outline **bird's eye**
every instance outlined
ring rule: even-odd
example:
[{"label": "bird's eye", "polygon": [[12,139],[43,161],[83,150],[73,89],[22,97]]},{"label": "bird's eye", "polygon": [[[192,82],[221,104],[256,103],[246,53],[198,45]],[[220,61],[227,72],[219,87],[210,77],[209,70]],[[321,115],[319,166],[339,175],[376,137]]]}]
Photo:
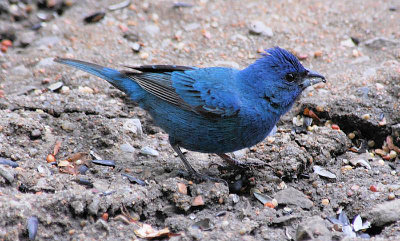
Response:
[{"label": "bird's eye", "polygon": [[288,82],[292,82],[296,80],[294,79],[296,79],[294,74],[292,73],[288,73],[290,74],[286,74],[285,78]]}]

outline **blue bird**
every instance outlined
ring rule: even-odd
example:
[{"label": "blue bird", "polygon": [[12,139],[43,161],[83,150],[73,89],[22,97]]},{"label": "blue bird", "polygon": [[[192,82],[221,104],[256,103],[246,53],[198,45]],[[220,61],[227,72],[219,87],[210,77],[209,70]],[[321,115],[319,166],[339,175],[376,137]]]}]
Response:
[{"label": "blue bird", "polygon": [[180,146],[192,151],[207,153],[215,153],[226,161],[237,166],[247,166],[246,162],[233,159],[225,153],[232,152],[255,145],[260,142],[271,132],[282,115],[287,112],[304,89],[309,86],[326,80],[321,74],[305,68],[294,55],[279,47],[275,47],[267,50],[260,58],[243,70],[221,67],[198,68],[186,66],[168,65],[149,65],[134,67],[129,71],[120,71],[94,64],[72,59],[56,58],[56,62],[69,65],[92,74],[104,79],[120,90],[124,92],[143,109],[149,112],[156,124],[169,134],[169,142],[177,153],[191,175],[201,179],[213,179],[197,172],[189,163],[181,151]]}]

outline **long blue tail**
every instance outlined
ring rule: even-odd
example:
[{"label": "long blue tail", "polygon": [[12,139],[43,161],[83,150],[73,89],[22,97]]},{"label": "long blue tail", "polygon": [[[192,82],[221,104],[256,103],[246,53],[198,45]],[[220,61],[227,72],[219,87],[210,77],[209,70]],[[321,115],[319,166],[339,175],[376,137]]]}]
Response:
[{"label": "long blue tail", "polygon": [[124,92],[130,96],[132,100],[136,101],[142,97],[145,92],[138,84],[128,77],[117,70],[91,63],[73,59],[61,58],[55,58],[54,61],[60,63],[68,65],[89,73],[99,77],[106,80],[114,86]]}]

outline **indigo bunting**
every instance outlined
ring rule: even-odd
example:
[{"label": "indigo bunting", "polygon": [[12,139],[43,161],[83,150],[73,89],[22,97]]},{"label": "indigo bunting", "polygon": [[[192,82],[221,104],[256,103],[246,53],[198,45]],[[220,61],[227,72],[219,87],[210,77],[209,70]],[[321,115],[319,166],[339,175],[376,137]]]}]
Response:
[{"label": "indigo bunting", "polygon": [[129,67],[130,71],[120,71],[94,64],[72,59],[56,58],[56,62],[69,65],[92,74],[104,79],[120,90],[124,92],[143,109],[149,112],[156,124],[169,134],[169,142],[184,164],[189,173],[195,177],[202,179],[213,179],[197,172],[189,163],[181,151],[180,146],[192,151],[207,153],[215,153],[226,161],[237,166],[246,166],[246,162],[234,159],[224,153],[232,152],[245,148],[250,147],[262,141],[273,129],[281,116],[289,110],[302,91],[307,87],[325,80],[324,76],[304,67],[293,54],[279,47],[275,47],[267,50],[260,58],[243,70],[221,67],[199,68],[195,67],[171,65],[147,65],[135,67]]}]

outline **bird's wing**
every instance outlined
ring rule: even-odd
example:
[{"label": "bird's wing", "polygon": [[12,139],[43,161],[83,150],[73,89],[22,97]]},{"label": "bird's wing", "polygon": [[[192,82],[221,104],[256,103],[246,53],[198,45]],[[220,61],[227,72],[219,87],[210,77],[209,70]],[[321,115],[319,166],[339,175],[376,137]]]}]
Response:
[{"label": "bird's wing", "polygon": [[159,65],[150,66],[130,67],[141,72],[138,73],[125,71],[124,74],[133,80],[148,92],[165,101],[184,109],[209,117],[231,116],[236,114],[240,108],[240,103],[230,82],[234,82],[234,70],[226,68],[207,68],[201,69],[183,66]]}]

